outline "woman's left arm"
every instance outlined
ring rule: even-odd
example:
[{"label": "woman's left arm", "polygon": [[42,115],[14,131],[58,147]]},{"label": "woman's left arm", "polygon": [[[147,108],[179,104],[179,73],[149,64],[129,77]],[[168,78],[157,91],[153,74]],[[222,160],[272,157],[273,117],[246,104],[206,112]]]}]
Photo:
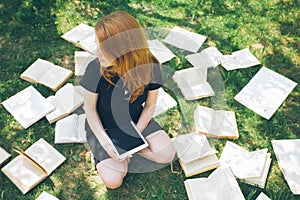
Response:
[{"label": "woman's left arm", "polygon": [[152,118],[155,110],[159,89],[154,89],[156,90],[149,90],[148,93],[144,107],[139,119],[137,123],[137,127],[140,132],[142,132],[146,127]]}]

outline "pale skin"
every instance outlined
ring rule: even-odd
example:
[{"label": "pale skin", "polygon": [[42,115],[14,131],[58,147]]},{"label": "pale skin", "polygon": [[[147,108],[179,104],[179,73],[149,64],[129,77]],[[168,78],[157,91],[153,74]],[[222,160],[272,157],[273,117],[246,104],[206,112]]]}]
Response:
[{"label": "pale skin", "polygon": [[[129,157],[122,160],[119,160],[116,154],[108,143],[105,142],[105,134],[106,134],[98,114],[96,106],[98,98],[98,94],[89,92],[90,91],[85,90],[84,101],[84,108],[89,125],[98,140],[103,147],[111,158],[102,161],[98,163],[96,167],[101,178],[105,185],[109,188],[114,189],[119,187],[122,183],[123,179],[127,174],[128,164],[130,160]],[[175,155],[175,150],[168,135],[167,135],[165,131],[162,130],[155,132],[146,137],[146,139],[149,145],[150,146],[138,152],[141,156],[158,163],[168,163],[172,161]],[[147,125],[150,121],[153,115],[155,109],[157,98],[158,93],[158,89],[149,91],[147,97],[144,108],[137,123],[138,129],[142,132]]]}]

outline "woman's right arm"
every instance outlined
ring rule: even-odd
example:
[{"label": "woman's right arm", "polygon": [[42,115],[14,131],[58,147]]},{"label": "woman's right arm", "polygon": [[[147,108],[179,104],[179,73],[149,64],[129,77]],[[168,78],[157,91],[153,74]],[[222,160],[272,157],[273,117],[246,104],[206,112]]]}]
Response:
[{"label": "woman's right arm", "polygon": [[98,94],[90,92],[86,89],[84,92],[84,108],[89,126],[99,142],[108,154],[109,156],[115,160],[119,160],[116,153],[109,142],[104,129],[101,121],[97,112],[97,106]]}]

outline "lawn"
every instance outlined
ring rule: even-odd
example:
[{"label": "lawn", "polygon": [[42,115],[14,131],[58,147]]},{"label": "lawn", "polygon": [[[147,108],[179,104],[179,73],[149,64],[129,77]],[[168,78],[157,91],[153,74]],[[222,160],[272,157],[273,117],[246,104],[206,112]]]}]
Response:
[{"label": "lawn", "polygon": [[[168,133],[172,137],[192,131],[192,115],[196,105],[203,105],[235,111],[240,135],[239,140],[230,140],[251,151],[266,148],[271,152],[272,161],[265,189],[261,189],[238,181],[242,191],[246,199],[255,199],[261,191],[272,199],[300,199],[299,197],[292,194],[278,166],[270,141],[276,139],[300,138],[299,85],[294,89],[270,120],[266,120],[232,99],[248,82],[263,65],[299,83],[300,77],[300,55],[299,0],[265,0],[259,1],[251,0],[243,1],[221,0],[156,0],[152,1],[122,0],[101,1],[87,0],[1,0],[0,8],[0,103],[31,84],[46,97],[55,93],[41,84],[32,84],[19,78],[21,73],[38,58],[42,58],[64,67],[74,70],[74,51],[80,49],[60,38],[62,34],[81,23],[85,23],[92,26],[103,16],[115,10],[122,10],[131,13],[143,27],[153,27],[158,30],[169,29],[176,25],[207,36],[207,40],[202,48],[215,45],[224,55],[247,47],[262,62],[260,66],[227,72],[221,66],[209,72],[211,77],[218,82],[220,94],[215,97],[186,102],[170,78],[174,70],[190,67],[180,51],[175,52],[178,56],[163,66],[166,83],[165,88],[177,101],[179,105],[157,119]],[[157,166],[142,160],[137,170],[146,169],[144,173],[131,173],[127,175],[122,186],[115,190],[106,189],[97,175],[91,160],[90,152],[86,144],[66,144],[54,145],[54,124],[50,125],[45,118],[24,130],[0,104],[0,146],[12,153],[12,158],[17,155],[11,150],[14,148],[25,149],[42,137],[50,143],[68,159],[45,180],[25,195],[20,192],[2,172],[0,172],[0,199],[35,199],[43,190],[61,199],[187,199],[183,182],[186,178],[181,170],[177,160],[173,162],[173,169],[178,173],[172,173],[170,166]],[[219,156],[227,139],[209,139],[210,144],[217,150]],[[73,76],[68,82],[77,84],[79,79]],[[207,172],[194,177],[206,177],[212,172]]]}]

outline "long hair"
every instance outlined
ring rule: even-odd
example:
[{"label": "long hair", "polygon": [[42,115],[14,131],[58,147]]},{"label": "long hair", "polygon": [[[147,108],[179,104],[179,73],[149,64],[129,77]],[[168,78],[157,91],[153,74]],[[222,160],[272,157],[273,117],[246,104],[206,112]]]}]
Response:
[{"label": "long hair", "polygon": [[111,81],[111,77],[117,74],[123,82],[130,93],[129,101],[132,102],[136,100],[144,91],[146,85],[150,82],[153,75],[153,62],[159,63],[157,59],[152,55],[148,47],[146,35],[144,31],[133,16],[123,11],[115,11],[101,19],[95,26],[95,31],[99,47],[106,59],[110,61],[111,66],[106,68],[102,67],[100,69],[101,75],[111,84],[115,84]]}]

